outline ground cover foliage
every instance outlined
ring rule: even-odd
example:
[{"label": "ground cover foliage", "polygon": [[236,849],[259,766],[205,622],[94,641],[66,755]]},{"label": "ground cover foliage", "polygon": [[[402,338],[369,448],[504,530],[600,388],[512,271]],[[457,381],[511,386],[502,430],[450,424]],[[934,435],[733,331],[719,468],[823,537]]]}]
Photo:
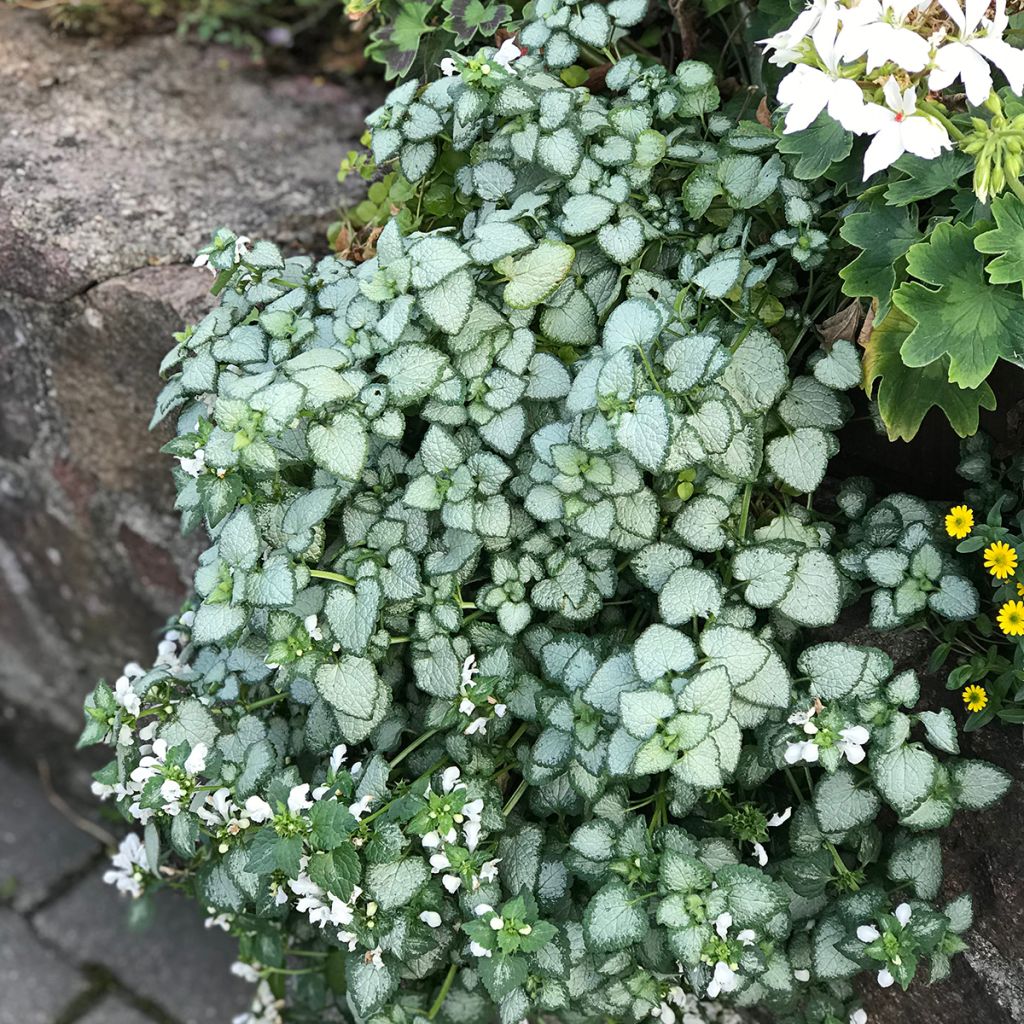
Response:
[{"label": "ground cover foliage", "polygon": [[[360,215],[359,250],[311,260],[219,230],[196,262],[213,270],[220,306],[174,340],[154,421],[173,420],[177,509],[185,529],[207,531],[192,598],[173,619],[152,668],[135,665],[88,697],[83,742],[115,747],[95,786],[134,824],[107,877],[139,902],[161,884],[186,888],[239,943],[239,971],[257,984],[249,1021],[564,1022],[715,1019],[725,1007],[755,1007],[784,1024],[862,1024],[857,976],[889,988],[944,978],[973,918],[969,893],[943,902],[940,830],[1001,797],[1009,778],[994,766],[960,756],[955,716],[929,707],[913,670],[897,672],[884,652],[824,637],[845,610],[863,601],[877,629],[931,627],[956,667],[985,631],[979,548],[1006,601],[1014,534],[1016,463],[994,469],[982,446],[964,458],[986,525],[860,479],[825,483],[858,387],[883,376],[878,408],[891,433],[910,435],[933,403],[971,433],[987,384],[954,376],[960,353],[944,350],[922,366],[933,388],[900,388],[898,422],[886,413],[885,384],[919,369],[901,354],[948,286],[936,274],[966,271],[1004,243],[976,225],[977,195],[953,192],[957,218],[937,213],[951,154],[896,159],[884,183],[861,190],[854,134],[825,124],[827,98],[806,128],[788,132],[781,113],[701,59],[655,61],[641,37],[667,13],[635,0],[575,6],[545,0],[503,15],[501,40],[474,7],[485,46],[414,67],[368,120],[368,151],[346,162],[375,183]],[[1013,683],[1019,635],[999,624],[1008,641],[990,664]],[[882,222],[899,221],[903,254],[871,244]],[[866,332],[846,298],[874,298]],[[931,246],[961,245],[955,265]],[[785,52],[810,60],[801,36]],[[914,212],[930,200],[928,233]]]}]

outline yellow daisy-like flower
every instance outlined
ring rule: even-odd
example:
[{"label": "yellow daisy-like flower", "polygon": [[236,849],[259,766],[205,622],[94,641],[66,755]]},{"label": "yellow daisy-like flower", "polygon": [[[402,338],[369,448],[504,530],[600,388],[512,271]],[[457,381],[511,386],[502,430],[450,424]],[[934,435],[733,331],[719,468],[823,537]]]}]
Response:
[{"label": "yellow daisy-like flower", "polygon": [[997,616],[997,623],[1004,634],[1011,636],[1024,636],[1024,602],[1009,600],[1001,607]]},{"label": "yellow daisy-like flower", "polygon": [[994,577],[1003,580],[1014,574],[1018,561],[1018,557],[1014,548],[1002,541],[996,541],[984,550],[984,565]]},{"label": "yellow daisy-like flower", "polygon": [[964,505],[960,505],[951,508],[945,519],[946,532],[949,536],[959,540],[964,538],[971,533],[974,523],[974,514],[972,509]]},{"label": "yellow daisy-like flower", "polygon": [[966,687],[963,691],[962,697],[968,711],[975,713],[982,711],[986,706],[988,702],[988,696],[985,688],[979,685],[973,684]]}]

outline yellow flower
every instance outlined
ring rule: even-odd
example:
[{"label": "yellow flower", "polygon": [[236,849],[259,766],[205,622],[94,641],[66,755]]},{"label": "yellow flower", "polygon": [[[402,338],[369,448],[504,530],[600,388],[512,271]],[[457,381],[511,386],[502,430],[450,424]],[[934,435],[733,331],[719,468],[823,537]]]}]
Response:
[{"label": "yellow flower", "polygon": [[963,691],[963,700],[969,712],[976,713],[982,711],[986,706],[988,702],[988,697],[985,688],[979,685],[973,684],[966,687]]},{"label": "yellow flower", "polygon": [[1016,586],[1017,592],[1019,597],[1024,597],[1024,583],[1018,582],[1017,581]]},{"label": "yellow flower", "polygon": [[974,523],[974,514],[972,509],[964,505],[952,507],[945,518],[946,531],[949,536],[959,540],[964,538],[971,533]]},{"label": "yellow flower", "polygon": [[996,541],[984,550],[984,564],[991,574],[999,579],[1005,579],[1014,574],[1018,559],[1017,554],[1014,548],[1002,541]]},{"label": "yellow flower", "polygon": [[1024,636],[1024,602],[1009,600],[1001,607],[997,617],[998,625],[1004,634],[1012,636]]}]

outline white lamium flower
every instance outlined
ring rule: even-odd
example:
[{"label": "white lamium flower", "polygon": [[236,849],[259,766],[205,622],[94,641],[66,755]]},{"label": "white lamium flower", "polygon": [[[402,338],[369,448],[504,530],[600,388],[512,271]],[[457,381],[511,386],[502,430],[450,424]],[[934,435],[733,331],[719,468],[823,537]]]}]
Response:
[{"label": "white lamium flower", "polygon": [[902,927],[906,927],[912,916],[912,909],[908,903],[904,902],[897,906],[894,912],[894,915]]},{"label": "white lamium flower", "polygon": [[868,1018],[867,1012],[862,1008],[858,1008],[851,1013],[849,1017],[849,1024],[867,1024]]},{"label": "white lamium flower", "polygon": [[358,822],[368,812],[374,797],[368,793],[349,806],[349,811]]},{"label": "white lamium flower", "polygon": [[798,740],[787,744],[784,756],[785,763],[791,765],[801,762],[815,763],[819,760],[820,750],[817,744],[812,740]]},{"label": "white lamium flower", "polygon": [[715,965],[712,979],[708,986],[706,993],[707,998],[714,999],[723,992],[728,993],[736,989],[738,982],[738,975],[725,961],[718,961]]},{"label": "white lamium flower", "polygon": [[881,968],[877,974],[877,982],[880,987],[885,988],[891,987],[894,983],[895,980],[893,976],[887,968]]},{"label": "white lamium flower", "polygon": [[309,799],[310,784],[304,783],[291,788],[287,800],[287,805],[288,809],[291,814],[297,814],[313,806],[312,800]]},{"label": "white lamium flower", "polygon": [[208,752],[208,746],[204,743],[200,742],[193,747],[184,763],[185,770],[191,775],[196,775],[204,770],[206,766],[206,759]]},{"label": "white lamium flower", "polygon": [[432,929],[440,927],[442,920],[441,916],[437,912],[431,911],[423,911],[418,915],[418,919]]},{"label": "white lamium flower", "polygon": [[138,716],[141,710],[141,699],[132,688],[131,680],[126,675],[122,675],[115,683],[114,694],[116,703],[124,709],[131,716]]},{"label": "white lamium flower", "polygon": [[443,771],[441,775],[441,780],[442,790],[445,794],[449,794],[458,789],[462,789],[466,788],[464,783],[460,782],[461,774],[461,770],[456,766],[451,766]]},{"label": "white lamium flower", "polygon": [[[783,812],[774,814],[766,821],[767,829],[778,827],[788,821],[792,813],[792,807],[787,807]],[[768,857],[767,852],[763,844],[759,842],[754,842],[753,845],[755,857],[761,867],[765,867],[768,862]]]},{"label": "white lamium flower", "polygon": [[876,927],[872,925],[862,925],[857,928],[856,935],[859,940],[865,944],[869,944],[875,941],[880,937],[880,933]]},{"label": "white lamium flower", "polygon": [[993,20],[986,18],[989,0],[967,0],[963,10],[955,0],[938,0],[956,26],[959,36],[938,48],[928,80],[928,88],[932,91],[941,91],[958,79],[962,82],[969,102],[978,107],[988,98],[993,86],[989,62],[1003,72],[1012,90],[1019,95],[1024,91],[1024,51],[1010,45],[1002,37],[1008,23],[1004,0],[997,0]]},{"label": "white lamium flower", "polygon": [[260,797],[256,796],[250,796],[245,803],[245,814],[251,821],[258,824],[271,820],[274,816],[273,810],[267,801]]},{"label": "white lamium flower", "polygon": [[920,7],[929,5],[917,0],[861,0],[843,13],[843,28],[839,44],[843,61],[852,62],[866,56],[868,75],[890,61],[908,72],[922,71],[930,61],[931,50],[927,40],[904,24],[908,15]]},{"label": "white lamium flower", "polygon": [[455,60],[449,56],[445,56],[440,62],[439,66],[441,71],[444,76],[449,77],[455,76],[458,72],[458,66]]},{"label": "white lamium flower", "polygon": [[834,7],[823,10],[812,33],[812,40],[819,59],[825,67],[825,71],[802,63],[794,68],[779,85],[777,96],[780,104],[789,108],[786,114],[784,132],[789,133],[800,131],[808,127],[823,110],[847,130],[861,135],[870,128],[865,118],[865,103],[860,86],[854,81],[841,75],[840,55],[837,45],[840,35],[838,13]]},{"label": "white lamium flower", "polygon": [[526,51],[517,44],[513,36],[503,42],[495,54],[493,60],[499,65],[508,73],[512,75],[518,74],[512,66],[513,62],[521,57]]},{"label": "white lamium flower", "polygon": [[868,104],[868,112],[874,123],[870,131],[875,136],[865,155],[864,179],[890,166],[906,152],[927,159],[934,159],[945,149],[950,149],[952,145],[945,128],[934,118],[918,111],[916,91],[913,85],[901,92],[895,78],[890,77],[882,88],[887,106]]},{"label": "white lamium flower", "polygon": [[347,746],[344,744],[339,744],[333,750],[330,756],[330,769],[332,773],[337,774],[346,761],[347,753]]},{"label": "white lamium flower", "polygon": [[136,833],[128,833],[120,843],[118,851],[111,859],[111,867],[103,874],[103,881],[108,884],[113,884],[119,891],[138,899],[143,893],[142,879],[149,871],[148,861],[143,841]]},{"label": "white lamium flower", "polygon": [[864,745],[869,741],[870,735],[866,727],[859,726],[849,726],[841,730],[839,734],[840,738],[837,746],[841,756],[845,756],[849,763],[854,765],[859,764],[865,759]]},{"label": "white lamium flower", "polygon": [[310,638],[315,641],[323,641],[323,635],[318,623],[318,617],[315,613],[304,618],[304,625]]},{"label": "white lamium flower", "polygon": [[492,957],[492,951],[481,945],[475,941],[470,942],[470,951],[472,955],[481,958],[488,958]]},{"label": "white lamium flower", "polygon": [[808,969],[795,969],[793,972],[794,979],[803,983],[810,981],[811,973]]}]

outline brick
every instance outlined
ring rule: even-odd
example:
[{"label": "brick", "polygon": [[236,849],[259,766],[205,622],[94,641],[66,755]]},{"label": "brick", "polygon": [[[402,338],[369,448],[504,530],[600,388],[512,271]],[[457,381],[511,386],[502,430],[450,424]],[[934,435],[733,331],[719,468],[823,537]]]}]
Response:
[{"label": "brick", "polygon": [[151,925],[143,930],[130,930],[126,918],[128,901],[102,882],[99,871],[39,912],[33,920],[39,934],[79,964],[101,965],[112,974],[125,989],[156,1004],[181,1024],[223,1024],[249,1007],[253,988],[228,972],[236,954],[236,942],[219,930],[206,930],[198,906],[182,895],[166,889],[155,897]]},{"label": "brick", "polygon": [[17,911],[37,904],[65,878],[84,868],[100,851],[99,844],[77,828],[50,804],[38,780],[0,760],[0,789],[4,794],[6,807],[0,827],[0,892],[4,892]]},{"label": "brick", "polygon": [[41,944],[27,923],[12,911],[0,909],[0,1024],[52,1024],[67,1006],[86,991],[87,982],[79,972]]}]

